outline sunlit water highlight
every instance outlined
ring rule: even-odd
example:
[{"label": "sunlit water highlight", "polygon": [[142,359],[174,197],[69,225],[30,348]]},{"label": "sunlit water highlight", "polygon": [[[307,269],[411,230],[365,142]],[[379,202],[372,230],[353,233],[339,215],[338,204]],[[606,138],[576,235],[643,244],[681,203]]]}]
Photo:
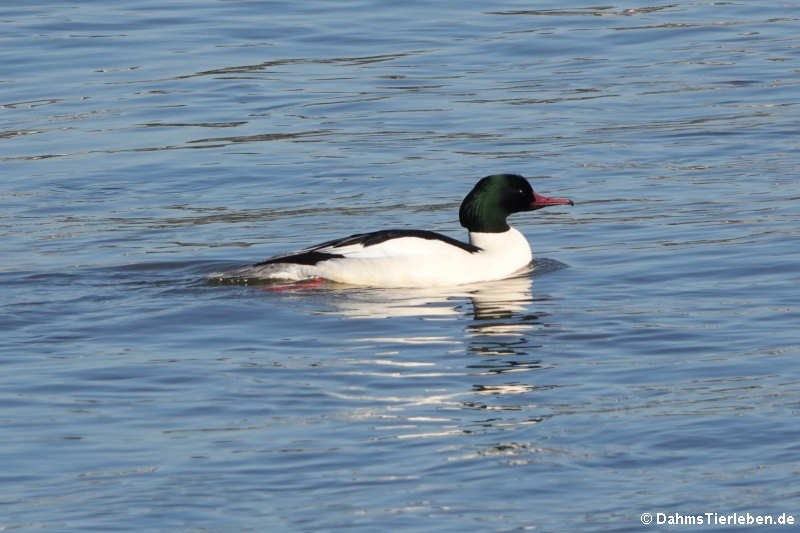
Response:
[{"label": "sunlit water highlight", "polygon": [[[443,4],[226,2],[205,0],[188,4],[141,0],[131,4],[27,2],[0,7],[0,169],[0,331],[0,402],[3,427],[0,530],[277,531],[642,531],[641,513],[751,512],[765,514],[796,511],[800,253],[798,245],[798,4],[677,3],[647,6],[573,4]],[[430,229],[464,239],[457,222],[458,204],[476,179],[500,171],[530,175],[537,192],[575,199],[575,208],[514,215],[512,222],[531,242],[541,269],[515,279],[445,290],[385,290],[327,285],[291,290],[207,283],[205,274],[360,231],[396,227]]]}]

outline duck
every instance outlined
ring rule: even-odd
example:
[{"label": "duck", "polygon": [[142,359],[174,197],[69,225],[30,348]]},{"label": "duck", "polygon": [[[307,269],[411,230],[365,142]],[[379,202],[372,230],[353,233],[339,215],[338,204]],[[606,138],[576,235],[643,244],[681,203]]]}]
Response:
[{"label": "duck", "polygon": [[498,280],[516,276],[531,265],[533,257],[529,242],[523,234],[508,224],[507,219],[511,214],[553,206],[574,205],[571,199],[548,197],[535,193],[527,178],[517,174],[495,174],[480,179],[462,201],[459,211],[459,222],[468,231],[468,243],[433,231],[418,229],[387,229],[351,235],[226,271],[208,274],[210,280],[247,282],[254,281],[297,282],[326,280],[350,285],[388,288],[456,286]]}]

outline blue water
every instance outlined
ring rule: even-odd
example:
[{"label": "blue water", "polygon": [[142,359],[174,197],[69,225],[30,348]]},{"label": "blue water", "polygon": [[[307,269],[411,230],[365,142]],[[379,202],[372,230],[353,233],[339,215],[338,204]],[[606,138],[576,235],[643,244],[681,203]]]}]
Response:
[{"label": "blue water", "polygon": [[[711,513],[797,514],[800,388],[799,62],[800,3],[684,2],[649,6],[546,2],[458,3],[193,1],[137,1],[112,5],[101,1],[5,3],[0,9],[0,282],[0,531],[642,531],[641,513],[687,516]],[[464,239],[456,208],[478,177],[498,172],[523,172],[541,194],[571,197],[577,205],[515,215],[511,222],[531,240],[539,268],[521,279],[437,291],[360,289],[327,284],[293,292],[208,284],[204,274],[359,231],[393,227],[426,228]],[[741,531],[748,526],[683,525],[679,531]]]}]

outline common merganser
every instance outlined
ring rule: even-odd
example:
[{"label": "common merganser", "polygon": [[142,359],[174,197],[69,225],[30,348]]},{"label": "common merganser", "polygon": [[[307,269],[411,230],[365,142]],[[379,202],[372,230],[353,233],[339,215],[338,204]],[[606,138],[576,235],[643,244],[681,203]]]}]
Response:
[{"label": "common merganser", "polygon": [[532,262],[532,252],[527,239],[518,231],[507,224],[506,219],[512,213],[534,210],[553,205],[574,205],[570,199],[545,197],[534,192],[526,178],[513,174],[498,174],[482,178],[464,199],[459,210],[460,224],[469,231],[469,244],[429,230],[392,229],[355,234],[225,272],[209,274],[209,279],[226,280],[279,280],[298,281],[318,278],[355,285],[379,287],[428,287],[457,285],[502,279],[513,276]]}]

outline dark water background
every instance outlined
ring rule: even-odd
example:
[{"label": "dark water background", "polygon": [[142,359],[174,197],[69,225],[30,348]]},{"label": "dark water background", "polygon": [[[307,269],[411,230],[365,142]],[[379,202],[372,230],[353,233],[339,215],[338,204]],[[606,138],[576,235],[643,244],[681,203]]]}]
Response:
[{"label": "dark water background", "polygon": [[[800,386],[799,219],[800,5],[796,2],[684,2],[668,4],[506,3],[140,1],[117,4],[97,1],[4,3],[0,10],[0,442],[0,531],[643,531],[642,512],[797,514]],[[496,172],[523,172],[540,193],[572,197],[577,206],[516,215],[512,223],[529,237],[543,270],[523,279],[438,291],[321,288],[281,292],[207,285],[203,274],[354,232],[389,227],[427,228],[462,237],[456,207],[477,178]],[[741,531],[747,527],[682,527],[679,531]]]}]

